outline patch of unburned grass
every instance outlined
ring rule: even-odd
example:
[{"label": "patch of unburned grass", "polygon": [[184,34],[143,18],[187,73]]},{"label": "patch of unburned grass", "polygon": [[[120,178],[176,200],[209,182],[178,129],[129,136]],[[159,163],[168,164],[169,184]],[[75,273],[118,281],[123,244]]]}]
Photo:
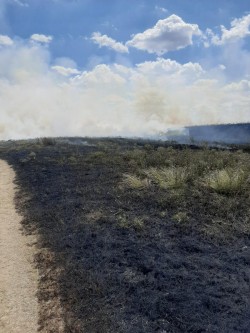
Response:
[{"label": "patch of unburned grass", "polygon": [[176,167],[172,167],[168,168],[160,168],[162,169],[152,168],[144,171],[144,172],[147,176],[150,179],[155,183],[161,188],[166,189],[175,189],[182,188],[186,183],[188,179],[189,174],[186,168]]},{"label": "patch of unburned grass", "polygon": [[240,193],[242,193],[246,188],[249,177],[249,173],[242,169],[235,169],[225,168],[221,170],[217,170],[207,175],[204,180],[206,186],[207,186],[214,191],[221,194],[230,195]]},{"label": "patch of unburned grass", "polygon": [[148,188],[150,185],[150,183],[148,179],[146,178],[142,179],[135,175],[131,174],[124,174],[123,176],[122,185],[124,185],[126,187],[133,189],[139,189],[137,190]]}]

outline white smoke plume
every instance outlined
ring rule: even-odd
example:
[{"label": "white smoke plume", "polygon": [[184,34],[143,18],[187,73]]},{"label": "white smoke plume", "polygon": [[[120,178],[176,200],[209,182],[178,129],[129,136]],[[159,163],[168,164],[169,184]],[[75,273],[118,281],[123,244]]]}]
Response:
[{"label": "white smoke plume", "polygon": [[52,63],[49,50],[46,45],[27,41],[15,40],[13,45],[1,46],[0,59],[0,139],[13,139],[46,136],[141,136],[154,135],[173,126],[182,126],[194,124],[207,124],[250,121],[250,79],[245,76],[235,81],[228,81],[225,76],[225,69],[222,65],[207,71],[199,64],[191,62],[183,65],[171,60],[160,58],[152,62],[145,62],[133,67],[128,67],[116,64],[110,65],[99,64],[90,71],[81,71],[70,66],[63,68],[62,63]]}]

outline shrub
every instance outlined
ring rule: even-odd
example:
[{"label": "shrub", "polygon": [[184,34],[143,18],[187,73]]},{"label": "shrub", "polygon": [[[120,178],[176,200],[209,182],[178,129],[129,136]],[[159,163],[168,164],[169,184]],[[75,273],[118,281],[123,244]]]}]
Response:
[{"label": "shrub", "polygon": [[205,178],[205,184],[216,192],[222,194],[235,194],[241,192],[245,189],[248,179],[248,173],[245,171],[241,169],[236,169],[224,168],[225,169],[214,171],[216,172],[211,173],[207,176]]},{"label": "shrub", "polygon": [[29,158],[33,160],[37,159],[36,158],[36,153],[35,152],[31,152],[29,155]]},{"label": "shrub", "polygon": [[43,137],[44,138],[40,138],[39,140],[42,145],[47,146],[52,146],[56,144],[56,142],[55,138]]}]

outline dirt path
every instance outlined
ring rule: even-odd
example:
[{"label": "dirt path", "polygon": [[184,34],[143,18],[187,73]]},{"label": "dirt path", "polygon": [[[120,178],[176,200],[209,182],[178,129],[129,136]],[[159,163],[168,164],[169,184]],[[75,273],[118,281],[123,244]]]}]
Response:
[{"label": "dirt path", "polygon": [[38,331],[38,306],[36,296],[38,275],[36,270],[31,264],[33,259],[34,249],[31,245],[35,241],[34,237],[26,236],[22,235],[20,222],[21,218],[15,210],[14,202],[15,186],[13,182],[15,174],[11,167],[4,161],[0,160],[0,333],[34,333]]}]

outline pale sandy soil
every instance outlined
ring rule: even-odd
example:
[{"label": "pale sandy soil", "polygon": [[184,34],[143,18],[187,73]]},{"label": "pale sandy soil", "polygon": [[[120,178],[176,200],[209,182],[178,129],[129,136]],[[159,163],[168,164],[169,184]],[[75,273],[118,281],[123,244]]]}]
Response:
[{"label": "pale sandy soil", "polygon": [[4,161],[0,160],[0,333],[34,333],[38,331],[38,304],[36,296],[38,280],[38,274],[33,264],[34,248],[35,239],[34,236],[23,236],[21,229],[21,216],[16,212],[14,204],[15,186],[13,182],[15,174],[11,167]]}]

